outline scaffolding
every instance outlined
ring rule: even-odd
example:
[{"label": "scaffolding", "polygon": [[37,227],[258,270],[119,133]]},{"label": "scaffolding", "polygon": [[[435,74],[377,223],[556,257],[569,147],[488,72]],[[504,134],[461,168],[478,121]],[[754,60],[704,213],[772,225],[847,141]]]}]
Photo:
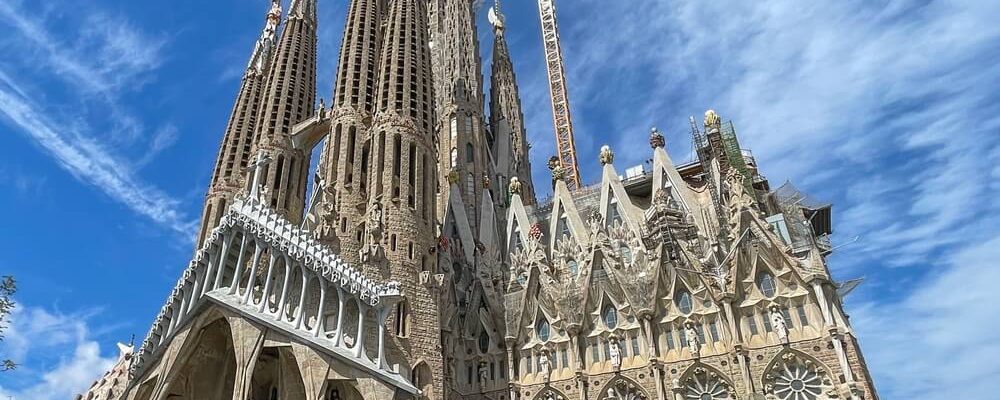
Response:
[{"label": "scaffolding", "polygon": [[744,185],[748,193],[756,194],[756,190],[753,186],[754,178],[753,174],[748,167],[738,140],[734,126],[732,121],[727,121],[721,124],[721,137],[723,150],[727,159],[729,166],[736,169],[744,178]]}]

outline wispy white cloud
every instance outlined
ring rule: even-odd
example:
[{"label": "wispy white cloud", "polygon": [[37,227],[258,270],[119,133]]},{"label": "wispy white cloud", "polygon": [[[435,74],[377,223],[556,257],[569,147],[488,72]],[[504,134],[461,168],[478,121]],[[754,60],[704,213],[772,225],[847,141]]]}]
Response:
[{"label": "wispy white cloud", "polygon": [[77,87],[97,93],[110,94],[126,85],[133,87],[140,85],[144,75],[159,66],[161,60],[160,51],[165,43],[164,39],[154,39],[143,36],[123,18],[114,18],[99,12],[87,14],[78,31],[70,38],[56,36],[44,26],[44,13],[36,9],[26,9],[22,0],[13,0],[0,3],[0,19],[13,27],[17,37],[29,44],[34,53],[56,76]]},{"label": "wispy white cloud", "polygon": [[[168,123],[150,135],[141,120],[131,114],[118,98],[124,91],[137,89],[161,63],[164,40],[145,36],[124,18],[112,18],[98,10],[82,12],[78,25],[63,24],[59,35],[49,28],[46,13],[28,9],[28,4],[16,0],[0,4],[0,22],[11,25],[13,34],[2,41],[4,46],[23,55],[24,61],[0,67],[0,118],[42,148],[64,169],[81,181],[94,186],[132,210],[189,238],[195,224],[181,213],[179,201],[140,179],[135,171],[155,160],[156,156],[176,142],[178,130]],[[132,161],[119,150],[136,142],[148,144],[142,155]],[[71,106],[54,107],[42,99],[55,97],[75,98]],[[68,89],[67,94],[39,92],[39,87]],[[87,108],[100,109],[101,113],[88,113]]]},{"label": "wispy white cloud", "polygon": [[995,282],[1000,279],[1000,236],[969,247],[955,254],[951,262],[927,280],[913,287],[911,293],[901,301],[885,304],[866,302],[856,307],[852,320],[859,331],[870,367],[892,392],[882,394],[886,398],[927,399],[984,399],[994,397],[995,389],[993,382],[1000,373],[1000,345],[995,339],[1000,326],[1000,310],[995,305]]},{"label": "wispy white cloud", "polygon": [[39,308],[18,306],[11,316],[11,324],[3,345],[0,349],[0,357],[21,363],[17,370],[5,372],[5,380],[0,385],[0,398],[41,400],[70,399],[85,390],[114,363],[114,357],[102,357],[99,344],[92,338],[93,333],[87,323],[94,313],[64,314]]},{"label": "wispy white cloud", "polygon": [[188,235],[193,231],[194,223],[186,218],[179,210],[179,202],[155,188],[142,182],[131,173],[131,165],[126,164],[105,149],[101,144],[85,138],[81,132],[60,128],[46,115],[38,113],[33,105],[25,99],[18,97],[15,92],[0,88],[0,113],[54,158],[60,166],[75,177],[100,189],[110,197],[121,202],[134,211],[168,227],[181,234]]}]

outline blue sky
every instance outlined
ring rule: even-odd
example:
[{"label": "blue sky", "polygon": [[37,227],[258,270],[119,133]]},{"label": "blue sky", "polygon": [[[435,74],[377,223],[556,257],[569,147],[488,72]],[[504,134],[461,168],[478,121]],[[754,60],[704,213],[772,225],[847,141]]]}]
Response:
[{"label": "blue sky", "polygon": [[[846,244],[829,261],[837,279],[865,276],[867,280],[846,302],[881,395],[887,399],[992,398],[1000,366],[1000,312],[995,306],[1000,254],[1000,67],[1000,3],[993,1],[774,1],[572,0],[557,3],[584,181],[598,179],[597,149],[605,143],[615,148],[620,171],[649,157],[644,141],[653,124],[667,133],[668,149],[677,161],[692,156],[686,119],[712,108],[735,123],[744,147],[751,148],[774,187],[789,179],[816,198],[834,203],[835,243]],[[115,0],[0,1],[0,194],[0,273],[18,277],[20,305],[0,354],[22,362],[20,370],[0,375],[0,398],[65,399],[88,386],[116,356],[115,342],[142,337],[191,254],[191,241],[216,152],[250,49],[260,29],[267,0],[138,2]],[[522,93],[537,182],[549,179],[543,163],[554,151],[536,5],[530,0],[505,0],[509,37]],[[346,3],[321,0],[319,96],[329,98]],[[481,43],[487,72],[492,38],[484,28]]]}]

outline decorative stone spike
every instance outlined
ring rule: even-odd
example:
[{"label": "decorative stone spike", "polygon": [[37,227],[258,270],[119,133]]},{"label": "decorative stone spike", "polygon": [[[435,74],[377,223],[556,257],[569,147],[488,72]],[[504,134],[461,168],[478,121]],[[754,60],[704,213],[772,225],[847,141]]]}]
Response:
[{"label": "decorative stone spike", "polygon": [[601,165],[605,165],[612,164],[614,160],[614,153],[608,145],[605,145],[601,147],[599,158]]},{"label": "decorative stone spike", "polygon": [[652,127],[650,136],[649,141],[650,145],[653,149],[665,147],[665,140],[664,136],[660,133],[656,127]]}]

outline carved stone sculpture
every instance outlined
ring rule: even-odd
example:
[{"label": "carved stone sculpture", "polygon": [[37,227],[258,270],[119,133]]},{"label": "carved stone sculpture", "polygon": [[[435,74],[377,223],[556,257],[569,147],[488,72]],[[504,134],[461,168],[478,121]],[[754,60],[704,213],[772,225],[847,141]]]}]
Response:
[{"label": "carved stone sculpture", "polygon": [[551,364],[549,358],[549,352],[547,349],[542,351],[539,358],[540,370],[542,376],[546,382],[550,379],[551,368]]},{"label": "carved stone sculpture", "polygon": [[614,159],[614,153],[608,145],[603,145],[600,150],[599,160],[603,166],[604,165],[612,164]]},{"label": "carved stone sculpture", "polygon": [[771,323],[774,330],[783,343],[788,343],[788,330],[787,323],[784,317],[780,311],[777,306],[770,306],[770,313]]},{"label": "carved stone sculpture", "polygon": [[688,321],[685,325],[685,339],[687,343],[689,349],[692,354],[696,357],[700,355],[700,344],[697,332],[694,327],[694,323]]},{"label": "carved stone sculpture", "polygon": [[610,359],[613,366],[616,370],[621,368],[622,360],[621,350],[620,348],[619,341],[617,337],[612,336],[610,339],[609,348]]}]

